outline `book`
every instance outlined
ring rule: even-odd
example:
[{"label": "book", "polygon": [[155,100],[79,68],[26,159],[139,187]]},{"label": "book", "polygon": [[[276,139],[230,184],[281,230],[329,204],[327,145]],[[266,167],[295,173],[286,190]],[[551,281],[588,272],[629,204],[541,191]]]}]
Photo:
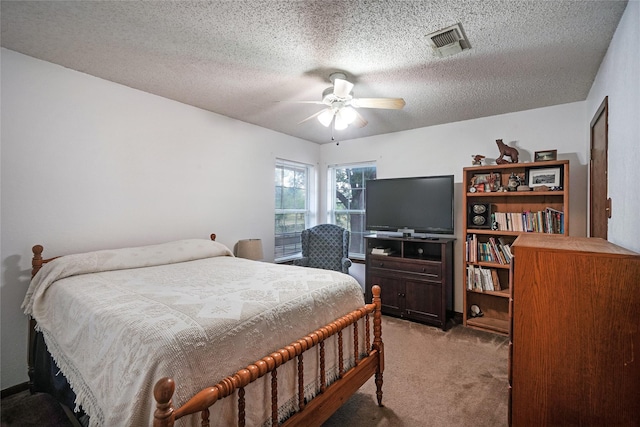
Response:
[{"label": "book", "polygon": [[388,255],[392,253],[393,252],[391,248],[377,247],[373,248],[372,247],[371,254],[376,255]]},{"label": "book", "polygon": [[502,289],[498,275],[497,270],[493,269],[491,269],[491,274],[493,282],[494,290],[498,291]]}]

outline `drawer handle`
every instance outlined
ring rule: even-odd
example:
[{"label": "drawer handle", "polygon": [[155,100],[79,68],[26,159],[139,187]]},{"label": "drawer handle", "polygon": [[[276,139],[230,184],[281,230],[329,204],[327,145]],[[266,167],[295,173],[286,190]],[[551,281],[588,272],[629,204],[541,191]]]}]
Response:
[{"label": "drawer handle", "polygon": [[380,262],[379,265],[379,267],[384,267],[384,263]]}]

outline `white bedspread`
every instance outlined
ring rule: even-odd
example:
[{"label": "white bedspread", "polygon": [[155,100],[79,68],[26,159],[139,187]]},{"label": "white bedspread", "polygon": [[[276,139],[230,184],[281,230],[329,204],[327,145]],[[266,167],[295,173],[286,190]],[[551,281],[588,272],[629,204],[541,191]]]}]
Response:
[{"label": "white bedspread", "polygon": [[[152,388],[158,379],[168,375],[176,380],[175,404],[179,405],[200,389],[214,384],[224,377],[364,304],[361,286],[351,276],[331,271],[250,261],[234,257],[225,245],[205,240],[186,240],[162,245],[87,253],[62,257],[45,265],[32,281],[22,308],[36,319],[50,352],[77,395],[76,403],[89,414],[92,426],[150,426],[154,407]],[[247,419],[248,425],[262,424],[264,413]],[[216,414],[223,425],[232,415],[220,405],[225,414]],[[247,415],[252,413],[248,399]]]}]

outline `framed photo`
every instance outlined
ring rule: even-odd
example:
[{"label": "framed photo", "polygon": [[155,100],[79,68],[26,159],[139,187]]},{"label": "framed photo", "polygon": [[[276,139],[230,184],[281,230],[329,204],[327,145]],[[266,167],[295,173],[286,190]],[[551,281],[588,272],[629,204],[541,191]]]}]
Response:
[{"label": "framed photo", "polygon": [[528,186],[533,188],[541,186],[554,187],[562,187],[562,167],[554,167],[553,168],[549,168],[527,169],[527,178]]},{"label": "framed photo", "polygon": [[538,151],[534,153],[534,160],[535,162],[544,161],[550,161],[557,160],[557,150],[546,150],[544,151]]}]

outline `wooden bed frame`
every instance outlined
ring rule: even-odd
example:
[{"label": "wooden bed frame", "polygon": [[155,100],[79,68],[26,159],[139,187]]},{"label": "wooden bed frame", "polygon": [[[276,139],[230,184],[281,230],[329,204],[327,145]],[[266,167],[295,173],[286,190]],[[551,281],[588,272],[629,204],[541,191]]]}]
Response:
[{"label": "wooden bed frame", "polygon": [[[216,402],[238,391],[238,427],[245,427],[245,387],[267,374],[271,374],[271,390],[272,426],[290,427],[295,426],[320,426],[354,393],[371,377],[375,376],[377,403],[382,407],[382,392],[384,361],[384,347],[381,337],[381,302],[379,285],[372,288],[373,301],[318,329],[227,377],[211,387],[203,389],[178,408],[173,407],[172,399],[175,388],[174,379],[166,377],[158,380],[153,391],[156,404],[153,427],[173,427],[175,421],[190,414],[201,413],[201,427],[209,427],[209,408]],[[278,417],[278,393],[277,368],[288,361],[297,359],[298,411],[280,425]],[[320,386],[320,393],[307,403],[304,396],[304,353],[314,348],[319,352]],[[338,378],[328,386],[325,368],[324,341],[337,334],[338,345],[339,367]],[[343,365],[343,330],[351,326],[355,366],[346,371]],[[44,264],[57,258],[42,259],[43,245],[33,245],[32,278]],[[35,332],[35,320],[30,318],[29,356],[28,361],[30,383],[32,387],[35,370],[32,348]],[[358,321],[364,318],[365,328],[365,356],[360,356]],[[373,342],[370,341],[370,317],[373,313]],[[211,234],[211,240],[215,240],[217,234]]]}]

